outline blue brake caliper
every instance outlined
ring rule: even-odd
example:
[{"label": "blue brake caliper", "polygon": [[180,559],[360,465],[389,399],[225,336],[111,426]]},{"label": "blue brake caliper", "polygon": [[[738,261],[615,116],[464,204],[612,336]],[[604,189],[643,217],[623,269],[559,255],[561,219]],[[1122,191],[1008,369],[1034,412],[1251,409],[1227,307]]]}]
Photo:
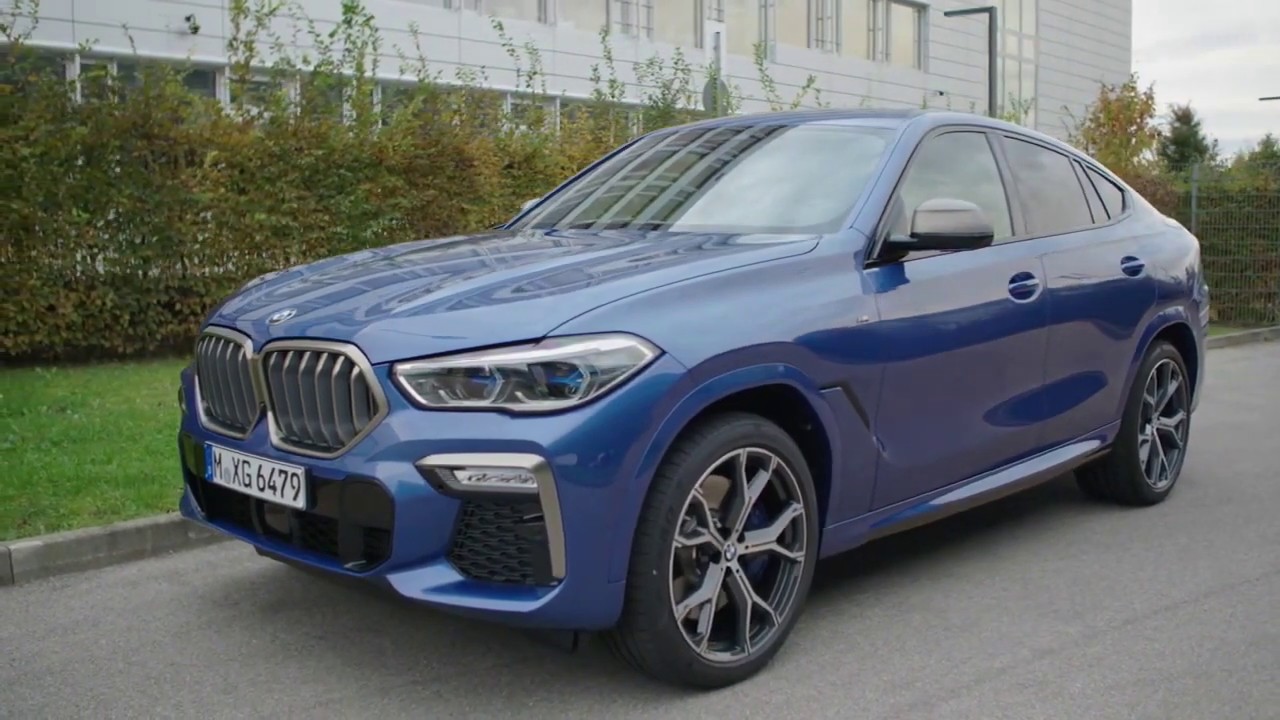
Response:
[{"label": "blue brake caliper", "polygon": [[[759,582],[768,565],[769,558],[766,553],[759,553],[741,563],[743,570],[747,575],[749,580],[755,583]],[[745,525],[745,530],[749,531],[761,528],[769,524],[770,519],[761,505],[758,502],[748,515]]]}]

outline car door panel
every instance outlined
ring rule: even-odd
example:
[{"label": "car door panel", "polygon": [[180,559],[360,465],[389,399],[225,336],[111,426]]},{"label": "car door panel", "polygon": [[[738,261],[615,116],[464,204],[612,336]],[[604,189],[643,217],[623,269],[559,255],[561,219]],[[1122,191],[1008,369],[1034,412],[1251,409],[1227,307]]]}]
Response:
[{"label": "car door panel", "polygon": [[1043,292],[1028,281],[1044,277],[1041,261],[1031,244],[1017,243],[935,257],[870,270],[881,318],[873,338],[881,346],[885,367],[875,429],[883,449],[873,505],[883,507],[1008,464],[1034,451],[1045,406],[1042,392],[1048,306]]},{"label": "car door panel", "polygon": [[869,265],[867,272],[880,319],[870,337],[885,365],[874,429],[882,452],[872,506],[882,508],[1007,464],[1033,452],[1045,406],[1041,394],[1048,313],[1039,249],[1032,243],[1011,242],[1020,224],[1020,210],[1012,205],[999,160],[985,133],[951,130],[925,139],[916,151],[890,203],[881,235],[908,233],[912,210],[928,198],[947,198],[972,201],[986,212],[996,230],[995,244],[982,249],[908,257]]}]

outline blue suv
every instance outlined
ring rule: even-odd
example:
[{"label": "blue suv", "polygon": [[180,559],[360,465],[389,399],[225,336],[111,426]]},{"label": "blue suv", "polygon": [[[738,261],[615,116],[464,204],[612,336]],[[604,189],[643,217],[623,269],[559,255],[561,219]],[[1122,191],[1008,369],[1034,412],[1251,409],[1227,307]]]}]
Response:
[{"label": "blue suv", "polygon": [[801,614],[818,559],[1072,471],[1083,493],[1117,503],[1148,506],[1166,499],[1181,473],[1204,370],[1208,298],[1197,240],[1095,160],[1049,137],[1002,121],[949,112],[816,111],[729,117],[652,132],[621,146],[490,232],[369,249],[269,274],[249,283],[210,313],[182,379],[179,448],[185,483],[180,512],[288,564],[373,581],[406,598],[452,612],[550,632],[600,632],[627,663],[664,681],[702,687],[725,686],[751,677],[777,653]]}]

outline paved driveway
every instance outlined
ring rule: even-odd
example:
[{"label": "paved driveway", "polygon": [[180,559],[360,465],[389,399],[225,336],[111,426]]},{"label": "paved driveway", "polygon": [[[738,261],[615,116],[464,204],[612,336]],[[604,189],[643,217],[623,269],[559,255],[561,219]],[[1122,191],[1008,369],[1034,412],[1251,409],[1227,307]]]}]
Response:
[{"label": "paved driveway", "polygon": [[401,605],[379,595],[306,575],[262,559],[239,545],[223,545],[155,560],[0,590],[0,718],[175,718],[179,717],[436,718],[970,718],[1280,719],[1280,343],[1212,351],[1206,400],[1195,419],[1192,451],[1179,488],[1163,507],[1133,511],[1085,502],[1068,478],[946,522],[873,544],[823,568],[811,603],[789,645],[767,672],[746,685],[713,694],[686,694],[649,683],[626,671],[595,643],[577,655],[562,654],[507,631]]}]

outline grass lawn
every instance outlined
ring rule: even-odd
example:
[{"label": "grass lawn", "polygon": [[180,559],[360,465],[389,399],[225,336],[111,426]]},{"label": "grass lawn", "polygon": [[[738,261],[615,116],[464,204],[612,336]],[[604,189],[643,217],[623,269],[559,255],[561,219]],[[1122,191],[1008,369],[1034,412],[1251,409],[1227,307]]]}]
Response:
[{"label": "grass lawn", "polygon": [[175,510],[181,483],[176,448],[178,374],[185,361],[169,360],[87,366],[0,370],[0,541],[104,523]]}]

